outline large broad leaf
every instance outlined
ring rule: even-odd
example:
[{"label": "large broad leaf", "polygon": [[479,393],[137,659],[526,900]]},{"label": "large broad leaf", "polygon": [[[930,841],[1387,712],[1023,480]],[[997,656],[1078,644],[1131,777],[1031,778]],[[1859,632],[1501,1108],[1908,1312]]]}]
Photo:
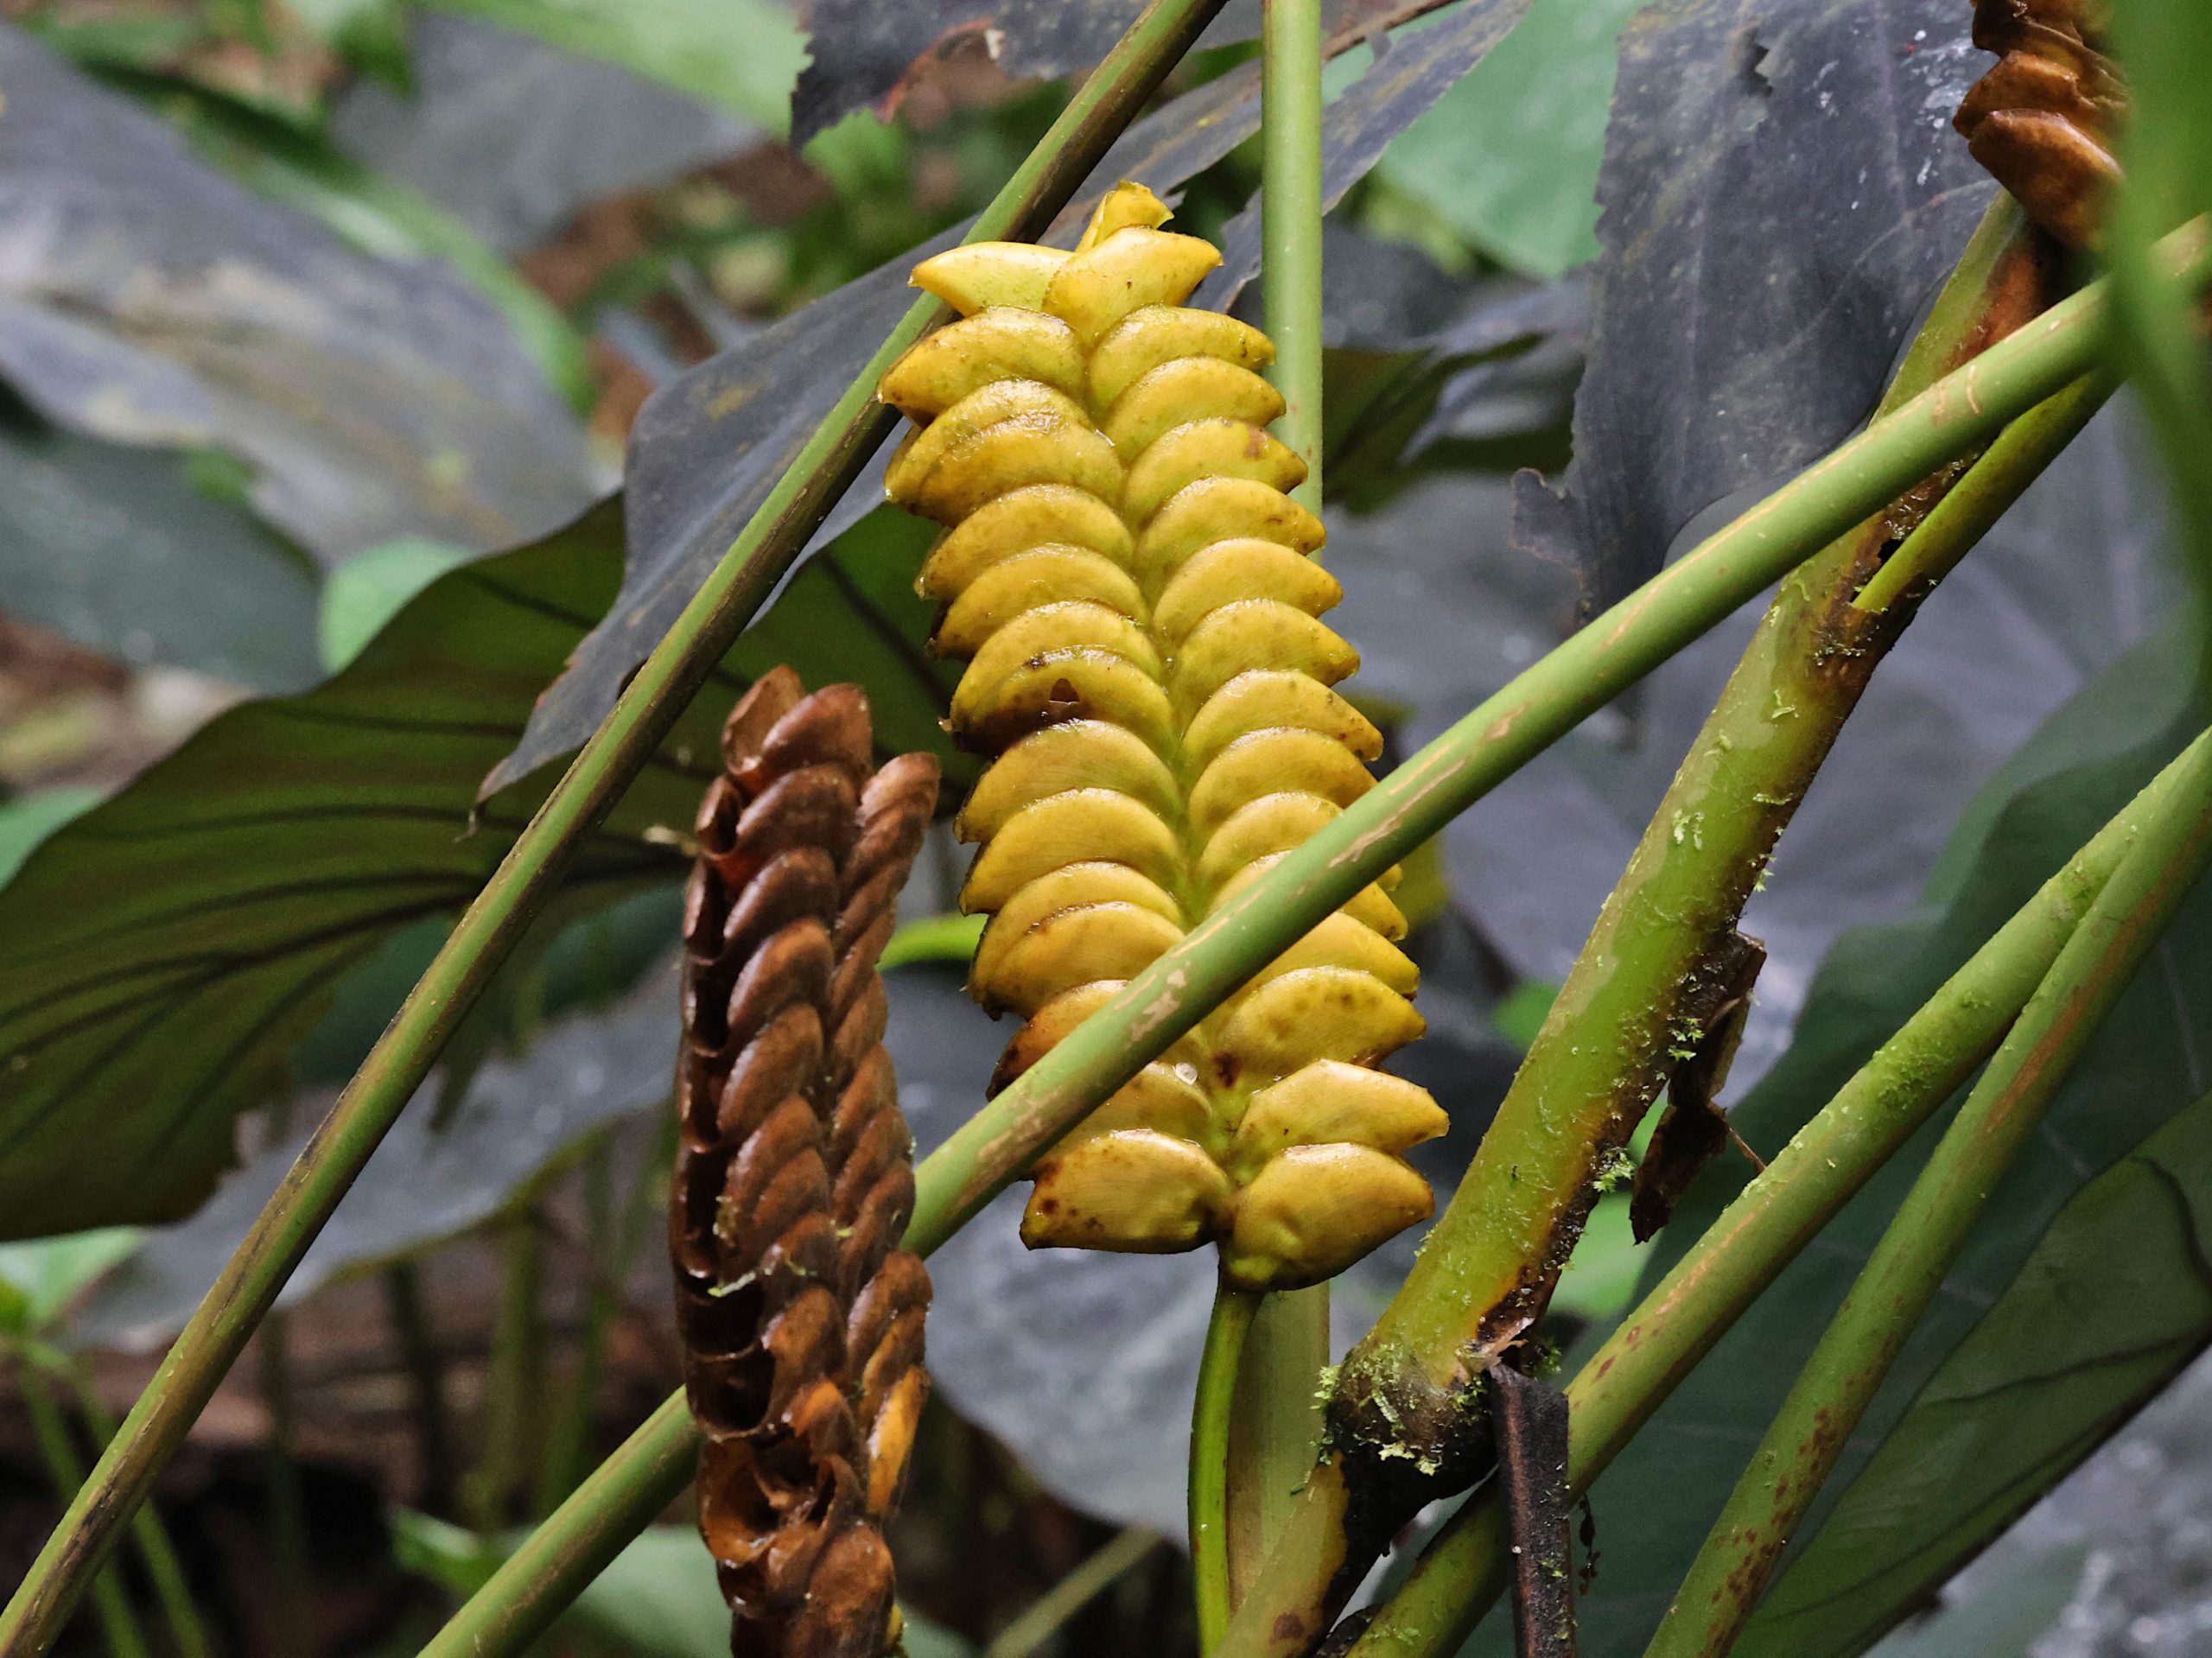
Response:
[{"label": "large broad leaf", "polygon": [[1510,41],[1392,143],[1378,167],[1379,177],[1430,207],[1451,230],[1510,266],[1535,276],[1553,276],[1598,253],[1596,189],[1617,59],[1614,36],[1641,0],[1536,0]]},{"label": "large broad leaf", "polygon": [[1813,1658],[1857,1652],[1917,1605],[2131,1417],[2212,1341],[2212,1096],[2207,1095],[2088,1184],[2062,1210],[2002,1296],[1934,1375],[1760,1609],[1738,1650]]},{"label": "large broad leaf", "polygon": [[[524,743],[490,779],[495,787],[575,746],[602,716],[626,677],[693,595],[829,411],[912,302],[906,278],[915,257],[964,233],[958,226],[925,248],[860,278],[657,391],[632,429],[629,476],[631,556],[620,598],[535,713]],[[1167,194],[1258,130],[1261,65],[1249,62],[1161,108],[1126,132],[1091,175],[1094,188],[1129,178]],[[1461,50],[1482,15],[1517,16],[1523,0],[1468,0],[1452,29],[1430,28],[1394,42],[1386,58],[1343,96],[1382,99],[1409,121],[1427,102],[1404,94],[1431,53]],[[819,547],[881,499],[882,455],[861,477],[814,539]],[[1378,29],[1417,5],[1369,3],[1363,14]],[[1064,240],[1074,235],[1089,205],[1080,198],[1058,219],[1052,235]],[[1368,124],[1357,130],[1363,144],[1378,132]]]},{"label": "large broad leaf", "polygon": [[321,676],[315,651],[316,581],[310,563],[240,505],[213,497],[194,485],[187,462],[172,454],[106,443],[64,431],[18,408],[0,410],[0,587],[8,612],[124,662],[185,666],[260,692],[300,689]]},{"label": "large broad leaf", "polygon": [[545,533],[584,507],[593,493],[582,431],[490,305],[442,266],[365,257],[310,220],[272,206],[198,162],[174,131],[120,95],[102,90],[13,29],[0,30],[0,234],[12,251],[0,283],[0,372],[49,418],[106,438],[151,446],[223,448],[253,469],[252,500],[270,519],[319,556],[333,560],[400,533],[416,533],[485,549]]},{"label": "large broad leaf", "polygon": [[1980,60],[1967,41],[1969,10],[1946,0],[1662,0],[1634,16],[1620,35],[1620,66],[1599,191],[1601,258],[1594,277],[1590,365],[1575,406],[1574,461],[1554,493],[1531,477],[1520,492],[1521,536],[1531,548],[1584,571],[1594,604],[1607,605],[1657,570],[1672,539],[1695,514],[1735,491],[1777,482],[1825,450],[1868,413],[1922,306],[1955,257],[1993,189],[1948,124]]},{"label": "large broad leaf", "polygon": [[365,80],[343,93],[332,116],[334,137],[342,150],[381,174],[410,185],[454,213],[493,248],[512,251],[537,245],[557,232],[577,211],[604,197],[660,181],[696,164],[736,152],[760,138],[758,125],[623,68],[471,19],[425,11],[415,19],[410,60],[413,85],[406,93]]},{"label": "large broad leaf", "polygon": [[[404,928],[454,912],[477,892],[543,791],[544,779],[499,792],[470,816],[479,779],[515,741],[539,689],[602,612],[617,583],[616,505],[608,503],[547,543],[457,569],[425,591],[341,674],[310,692],[233,708],[111,800],[48,840],[0,896],[0,1236],[29,1236],[109,1222],[171,1219],[199,1204],[230,1159],[233,1118],[289,1089],[295,1050],[334,994]],[[567,880],[575,902],[597,902],[682,873],[673,838],[686,829],[712,767],[715,725],[748,674],[788,659],[812,683],[855,678],[871,689],[887,751],[938,746],[945,682],[918,652],[920,604],[904,588],[908,527],[887,513],[887,535],[865,531],[799,575],[680,723],[664,749],[575,856]],[[403,975],[370,1014],[380,1025],[407,981]],[[854,625],[857,595],[871,625]]]},{"label": "large broad leaf", "polygon": [[[1941,907],[1920,918],[1846,935],[1819,972],[1789,1053],[1733,1112],[1735,1124],[1754,1147],[1773,1149],[1836,1090],[1884,1039],[2178,747],[2194,652],[2171,633],[2129,655],[2050,721],[2019,763],[1991,785],[2004,804],[1970,813],[1952,853],[1961,874]],[[1581,1610],[1585,1651],[1605,1655],[1640,1650],[1756,1440],[1910,1185],[1940,1127],[1933,1124],[1885,1168],[1760,1299],[1654,1418],[1597,1486],[1594,1501],[1604,1566]],[[2202,1056],[2212,1051],[2212,884],[2191,895],[2055,1101],[2043,1130],[1992,1197],[1980,1225],[1840,1459],[1827,1502],[1859,1473],[1923,1387],[2019,1271],[2036,1242],[2074,1193],[2206,1091]],[[1716,1217],[1744,1175],[1726,1159],[1694,1187],[1656,1247],[1647,1283]],[[2099,755],[2052,772],[2035,751]]]},{"label": "large broad leaf", "polygon": [[[342,1273],[399,1257],[462,1232],[504,1210],[518,1189],[589,1133],[667,1101],[680,1032],[674,962],[665,961],[613,1005],[554,1020],[518,1058],[492,1059],[474,1069],[458,1106],[444,1097],[446,1073],[435,1073],[363,1168],[342,1204],[285,1283],[277,1305],[292,1305]],[[151,1349],[168,1340],[191,1314],[317,1126],[331,1096],[319,1093],[294,1102],[293,1131],[260,1151],[188,1220],[152,1233],[133,1256],[109,1276],[70,1326],[73,1341],[86,1345]]]}]

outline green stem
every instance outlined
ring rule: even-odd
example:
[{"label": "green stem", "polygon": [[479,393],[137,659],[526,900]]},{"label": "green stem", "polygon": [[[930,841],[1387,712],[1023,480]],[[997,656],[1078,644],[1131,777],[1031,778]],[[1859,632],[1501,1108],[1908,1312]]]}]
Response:
[{"label": "green stem", "polygon": [[2183,759],[2166,797],[2145,818],[2139,835],[2064,947],[1936,1147],[1792,1388],[1695,1559],[1649,1649],[1646,1658],[1719,1658],[1732,1648],[1782,1555],[1872,1401],[1966,1242],[1976,1221],[2112,1006],[2212,857],[2212,744],[2200,740]]},{"label": "green stem", "polygon": [[297,1410],[288,1313],[271,1312],[262,1330],[262,1380],[270,1431],[264,1455],[269,1491],[267,1514],[273,1607],[272,1622],[276,1648],[285,1658],[304,1658],[315,1649],[308,1509],[296,1449]]},{"label": "green stem", "polygon": [[1230,1607],[1242,1603],[1295,1504],[1296,1495],[1318,1458],[1322,1432],[1321,1383],[1329,1359],[1329,1286],[1323,1285],[1269,1295],[1260,1304],[1248,1337],[1229,1426],[1227,1511]]},{"label": "green stem", "polygon": [[1858,610],[1878,613],[1907,596],[1916,600],[1951,570],[1981,536],[2102,408],[2115,387],[2111,377],[2101,372],[2086,376],[2007,427],[1961,480],[1942,497],[1904,543],[1882,564],[1853,602]]},{"label": "green stem", "polygon": [[480,1460],[471,1477],[466,1505],[472,1527],[487,1535],[505,1525],[538,1439],[537,1406],[542,1382],[544,1342],[541,1311],[543,1248],[537,1218],[535,1193],[530,1193],[509,1216],[503,1241],[499,1305],[487,1375]]},{"label": "green stem", "polygon": [[[823,421],[628,686],[469,907],[201,1303],[0,1617],[0,1650],[25,1658],[45,1652],[97,1566],[368,1157],[431,1068],[455,1026],[557,885],[575,849],[637,774],[894,422],[873,394],[880,374],[946,312],[934,299],[918,302]],[[1217,10],[1223,0],[1153,0],[976,221],[970,239],[1031,239],[1042,232]]]},{"label": "green stem", "polygon": [[[1263,20],[1262,233],[1263,253],[1262,321],[1277,350],[1268,374],[1287,403],[1274,431],[1306,464],[1308,475],[1293,496],[1318,514],[1322,506],[1323,420],[1322,334],[1322,22],[1319,0],[1264,0]],[[1245,1356],[1230,1401],[1226,1449],[1227,1606],[1232,1609],[1256,1577],[1300,1483],[1317,1457],[1322,1425],[1317,1392],[1328,1358],[1330,1289],[1324,1284],[1266,1298],[1250,1323]]]},{"label": "green stem", "polygon": [[[1994,933],[1792,1139],[1592,1355],[1567,1388],[1573,1415],[1568,1480],[1574,1493],[1584,1494],[1739,1317],[1888,1159],[1900,1150],[1993,1053],[2152,816],[2170,794],[2183,762],[2176,759]],[[1505,1524],[1497,1502],[1478,1492],[1440,1531],[1354,1647],[1354,1658],[1446,1658],[1458,1650],[1506,1584]],[[2200,738],[2191,755],[2212,746]]]},{"label": "green stem", "polygon": [[1307,464],[1307,477],[1293,497],[1318,513],[1321,505],[1322,356],[1322,32],[1319,0],[1264,0],[1262,93],[1262,321],[1277,350],[1268,376],[1285,398],[1286,411],[1273,426],[1275,435]]},{"label": "green stem", "polygon": [[[58,1495],[65,1496],[79,1485],[85,1471],[67,1420],[44,1375],[35,1363],[26,1359],[16,1366],[16,1381],[32,1432]],[[149,1658],[149,1648],[116,1571],[108,1568],[99,1574],[91,1590],[94,1612],[112,1658]]]},{"label": "green stem", "polygon": [[[2103,335],[2101,290],[2090,288],[1974,363],[1971,400],[1963,372],[1948,377],[1734,522],[1531,668],[1400,767],[1320,834],[1264,873],[976,1115],[917,1169],[918,1198],[906,1246],[928,1255],[1053,1142],[1261,966],[1496,783],[1781,575],[1948,458],[2088,370]],[[538,1632],[689,1479],[692,1430],[681,1397],[673,1395],[563,1503],[424,1650],[424,1658],[498,1658]],[[2193,237],[2166,250],[2201,283],[2208,265],[2202,241]],[[1311,1528],[1293,1537],[1315,1572],[1331,1553],[1327,1540]],[[1318,1474],[1306,1490],[1327,1491]]]},{"label": "green stem", "polygon": [[1224,1283],[1218,1285],[1202,1353],[1193,1411],[1187,1493],[1190,1536],[1200,1653],[1211,1652],[1225,1630],[1231,1611],[1228,1502],[1231,1417],[1240,1370],[1255,1316],[1264,1295]]},{"label": "green stem", "polygon": [[983,1658],[1023,1658],[1049,1639],[1072,1615],[1147,1558],[1160,1543],[1158,1534],[1144,1528],[1131,1528],[1119,1534],[1049,1590],[991,1640],[984,1650]]},{"label": "green stem", "polygon": [[594,1267],[573,1371],[546,1435],[531,1509],[533,1518],[550,1513],[575,1487],[588,1466],[589,1444],[601,1376],[605,1338],[619,1307],[614,1287],[623,1278],[628,1258],[618,1233],[610,1135],[602,1136],[588,1153],[583,1168],[587,1221],[584,1252]]},{"label": "green stem", "polygon": [[[162,1612],[176,1658],[206,1658],[212,1647],[173,1543],[156,1507],[149,1502],[134,1517],[131,1528],[133,1540]],[[65,1375],[78,1400],[79,1411],[97,1443],[104,1446],[116,1433],[117,1422],[81,1366],[66,1362],[53,1367],[56,1374]]]},{"label": "green stem", "polygon": [[419,1489],[416,1502],[423,1511],[444,1518],[452,1510],[454,1440],[444,1392],[442,1362],[434,1326],[423,1297],[421,1268],[415,1261],[397,1261],[383,1272],[383,1285],[388,1319],[396,1337],[409,1390],[410,1411],[415,1432]]}]

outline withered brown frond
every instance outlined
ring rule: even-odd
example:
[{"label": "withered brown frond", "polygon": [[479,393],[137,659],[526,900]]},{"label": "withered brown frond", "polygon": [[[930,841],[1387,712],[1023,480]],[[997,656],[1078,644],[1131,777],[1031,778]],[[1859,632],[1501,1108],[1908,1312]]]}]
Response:
[{"label": "withered brown frond", "polygon": [[733,1651],[748,1657],[874,1658],[893,1633],[893,1571],[880,1526],[896,1501],[927,1386],[921,1337],[931,1285],[919,1259],[896,1248],[913,1205],[912,1147],[882,1039],[887,1009],[877,962],[937,797],[938,765],[931,756],[906,755],[872,772],[869,708],[857,687],[839,685],[805,696],[795,673],[781,667],[761,679],[731,714],[722,737],[723,774],[709,788],[695,828],[699,851],[685,908],[684,1043],[677,1080],[682,1134],[671,1201],[671,1245],[689,1401],[704,1436],[698,1487],[700,1523],[734,1614]]}]

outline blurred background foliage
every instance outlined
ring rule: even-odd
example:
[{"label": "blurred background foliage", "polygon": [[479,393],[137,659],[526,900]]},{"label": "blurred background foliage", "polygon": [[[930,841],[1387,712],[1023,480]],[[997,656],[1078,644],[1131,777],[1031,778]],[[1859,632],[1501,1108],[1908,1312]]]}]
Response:
[{"label": "blurred background foliage", "polygon": [[[0,1385],[60,1400],[80,1456],[126,1402],[550,775],[825,398],[872,346],[912,251],[974,213],[1039,135],[1131,4],[777,0],[5,0],[0,3],[0,1051],[65,1058],[0,1078]],[[1988,194],[1947,114],[1981,62],[1956,0],[1333,0],[1328,230],[1330,556],[1359,693],[1399,755],[1498,686],[1697,528],[1821,452],[1862,416]],[[158,1506],[213,1651],[405,1653],[675,1381],[656,1220],[664,1190],[677,837],[722,708],[764,665],[871,691],[896,747],[930,746],[949,681],[907,586],[921,542],[872,474],[613,819],[287,1290],[166,1481]],[[2169,625],[2178,584],[2144,444],[2125,410],[2102,419],[1953,578],[1874,682],[1746,928],[1771,957],[1734,1087],[1769,1149],[2172,728],[2197,643]],[[915,1655],[1188,1647],[1179,1531],[1185,1421],[1211,1264],[1203,1260],[1028,1256],[995,1209],[940,1255],[930,1349],[939,1386],[899,1535]],[[1752,619],[1747,612],[1561,744],[1413,861],[1429,1037],[1403,1058],[1454,1113],[1427,1171],[1448,1190]],[[2212,1534],[2120,1516],[2196,1508],[2212,1455],[2199,1373],[1953,1587],[1954,1612],[1895,1636],[1899,1654],[2196,1652]],[[2000,1373],[2038,1324],[2036,1274],[2113,1247],[2095,1181],[2203,1094],[2212,915],[2188,918],[2113,1040],[2137,1064],[2131,1107],[2037,1172],[1877,1426],[1926,1434],[1955,1363]],[[1602,1490],[1588,1650],[1630,1651],[1650,1609],[1637,1598],[1700,1526],[1633,1493],[1718,1505],[1728,1458],[1683,1452],[1715,1406],[1770,1394],[1840,1293],[1850,1257],[1818,1261],[1725,1349],[1710,1388],[1664,1416],[1649,1456]],[[1256,181],[1255,4],[1233,3],[1120,155],[1232,245]],[[893,1046],[925,1151],[979,1099],[1001,1037],[957,988],[973,931],[945,915],[957,848],[931,847],[894,973]],[[611,1572],[547,1642],[575,1654],[713,1655],[726,1631],[702,1553],[679,1512]],[[1549,1335],[1603,1329],[1650,1268],[1609,1198],[1567,1273]],[[0,1579],[29,1560],[57,1509],[53,1447],[0,1412]],[[111,1598],[155,1651],[192,1651],[156,1551],[127,1553]],[[2183,1319],[2157,1366],[2089,1407],[2108,1432],[2212,1337]],[[1395,1285],[1416,1238],[1373,1259],[1335,1299],[1348,1342]],[[1920,1553],[1965,1534],[1868,1539],[1866,1485],[1841,1549]],[[1694,1205],[1716,1210],[1741,1171],[1716,1169]],[[87,1653],[117,1627],[88,1616],[72,1641]]]}]

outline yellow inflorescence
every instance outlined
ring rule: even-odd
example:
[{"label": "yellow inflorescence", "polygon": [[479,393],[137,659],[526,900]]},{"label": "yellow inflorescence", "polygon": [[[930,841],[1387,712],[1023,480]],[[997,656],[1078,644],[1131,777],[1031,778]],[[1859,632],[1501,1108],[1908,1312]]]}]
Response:
[{"label": "yellow inflorescence", "polygon": [[[1342,592],[1310,556],[1324,537],[1319,521],[1283,492],[1304,479],[1300,460],[1264,429],[1284,405],[1259,372],[1274,355],[1266,336],[1230,317],[1181,305],[1220,257],[1205,241],[1160,230],[1169,213],[1147,189],[1123,183],[1103,200],[1074,253],[1017,243],[968,245],[922,263],[913,278],[963,318],[922,340],[883,377],[879,394],[915,422],[887,473],[891,499],[947,526],[920,571],[919,591],[943,604],[935,646],[969,662],[952,701],[955,738],[993,759],[957,822],[962,839],[981,843],[961,903],[991,917],[971,969],[970,991],[988,1007],[1024,1016],[994,1086],[1009,1082],[1258,870],[1300,843],[1369,788],[1380,734],[1333,687],[1357,667],[1353,650],[1317,619]],[[1444,1129],[1445,1115],[1424,1089],[1373,1068],[1423,1028],[1408,1001],[1417,980],[1385,880],[1332,916],[1109,1101],[1039,1162],[1022,1229],[1030,1245],[1173,1252],[1217,1238],[1226,1274],[1247,1286],[1288,1287],[1326,1278],[1432,1210],[1430,1188],[1400,1153]]]}]

